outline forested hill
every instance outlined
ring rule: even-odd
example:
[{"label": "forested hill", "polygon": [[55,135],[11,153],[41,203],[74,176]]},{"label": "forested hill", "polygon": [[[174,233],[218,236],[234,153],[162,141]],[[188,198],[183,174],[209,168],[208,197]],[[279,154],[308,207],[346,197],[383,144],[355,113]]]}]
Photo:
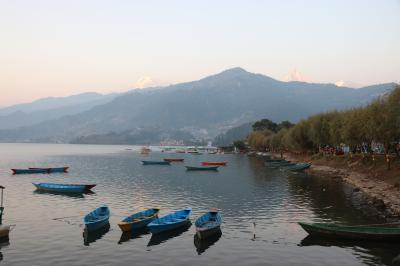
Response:
[{"label": "forested hill", "polygon": [[[336,109],[341,109],[363,105],[394,87],[391,83],[356,89],[335,86],[334,84],[320,84],[300,82],[282,82],[263,75],[248,72],[241,68],[233,68],[197,81],[178,84],[155,90],[135,90],[120,96],[105,104],[96,106],[89,110],[76,114],[67,116],[26,127],[14,129],[0,130],[0,141],[22,141],[67,142],[90,135],[96,135],[125,132],[129,132],[134,135],[136,130],[142,131],[147,129],[156,127],[160,129],[185,131],[200,139],[210,139],[234,126],[267,117],[275,121],[287,120],[295,122],[315,113]],[[168,137],[174,139],[174,135]]]}]

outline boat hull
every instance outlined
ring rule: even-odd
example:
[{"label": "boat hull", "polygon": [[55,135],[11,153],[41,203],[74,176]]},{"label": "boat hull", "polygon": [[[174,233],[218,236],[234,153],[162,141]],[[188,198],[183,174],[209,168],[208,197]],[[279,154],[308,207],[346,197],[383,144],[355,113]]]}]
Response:
[{"label": "boat hull", "polygon": [[145,165],[170,165],[170,162],[168,161],[142,161],[142,164]]},{"label": "boat hull", "polygon": [[302,164],[298,164],[294,166],[287,167],[286,170],[288,170],[294,172],[298,172],[303,171],[311,167],[311,164],[309,163],[306,163]]},{"label": "boat hull", "polygon": [[84,219],[85,229],[89,232],[98,230],[109,224],[110,211],[109,210],[107,206],[103,206],[96,209],[90,213],[85,216]]},{"label": "boat hull", "polygon": [[46,174],[50,173],[48,169],[43,169],[39,168],[41,169],[11,169],[14,175],[15,174]]},{"label": "boat hull", "polygon": [[120,223],[118,225],[123,232],[129,232],[133,230],[139,230],[147,227],[147,225],[153,221],[158,217],[159,209],[149,209],[149,210],[137,213],[127,217]]},{"label": "boat hull", "polygon": [[205,166],[226,166],[227,164],[227,162],[202,162],[202,165]]},{"label": "boat hull", "polygon": [[212,236],[216,234],[220,233],[221,229],[222,218],[219,212],[217,211],[210,211],[201,216],[197,219],[195,223],[196,229],[196,235],[197,235],[199,239],[204,239]]},{"label": "boat hull", "polygon": [[389,241],[396,241],[400,240],[400,228],[386,228],[358,226],[343,226],[328,224],[317,224],[299,223],[300,226],[308,233],[313,236],[325,237],[338,239],[359,240]]},{"label": "boat hull", "polygon": [[86,185],[82,184],[65,184],[45,183],[33,183],[37,190],[52,192],[67,193],[82,193],[88,191],[92,188],[96,186],[95,184]]},{"label": "boat hull", "polygon": [[217,171],[219,166],[209,166],[197,167],[189,166],[185,166],[188,172],[189,171]]},{"label": "boat hull", "polygon": [[185,160],[182,158],[165,158],[162,160],[169,162],[182,162]]},{"label": "boat hull", "polygon": [[156,219],[152,222],[148,224],[147,228],[149,229],[151,233],[155,234],[172,230],[179,228],[186,225],[191,222],[190,221],[190,216],[192,212],[192,208],[187,208],[167,215],[163,217]]}]

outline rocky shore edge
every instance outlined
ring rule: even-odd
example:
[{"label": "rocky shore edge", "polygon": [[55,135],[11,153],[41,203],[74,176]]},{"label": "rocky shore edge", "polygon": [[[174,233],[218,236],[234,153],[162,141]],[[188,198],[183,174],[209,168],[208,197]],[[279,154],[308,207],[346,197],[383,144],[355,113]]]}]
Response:
[{"label": "rocky shore edge", "polygon": [[[338,167],[334,167],[321,164],[320,162],[316,163],[311,160],[306,160],[312,163],[311,168],[307,170],[308,174],[326,177],[340,180],[350,185],[353,189],[353,193],[362,193],[362,196],[367,204],[371,207],[375,209],[380,217],[385,219],[389,222],[400,220],[400,191],[398,187],[381,180],[378,178],[372,178],[362,173],[349,169],[345,169]],[[284,158],[293,162],[304,162],[304,158],[290,153],[285,153]],[[279,158],[281,154],[273,154],[273,156]]]}]

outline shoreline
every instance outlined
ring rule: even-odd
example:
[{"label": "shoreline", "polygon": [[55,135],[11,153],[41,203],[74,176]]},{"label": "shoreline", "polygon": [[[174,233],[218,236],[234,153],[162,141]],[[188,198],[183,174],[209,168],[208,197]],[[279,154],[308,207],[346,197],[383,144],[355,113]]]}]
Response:
[{"label": "shoreline", "polygon": [[[291,153],[284,153],[284,158],[294,162],[302,162],[307,161],[312,163],[312,166],[305,172],[314,175],[318,175],[329,178],[335,179],[339,179],[353,187],[353,193],[363,192],[368,205],[376,209],[381,217],[387,220],[398,220],[400,216],[400,190],[397,183],[394,185],[379,176],[364,173],[355,169],[348,169],[348,167],[343,167],[337,164],[333,165],[324,164],[321,160],[314,160],[309,156],[296,155]],[[275,157],[281,158],[279,153],[270,153]]]}]

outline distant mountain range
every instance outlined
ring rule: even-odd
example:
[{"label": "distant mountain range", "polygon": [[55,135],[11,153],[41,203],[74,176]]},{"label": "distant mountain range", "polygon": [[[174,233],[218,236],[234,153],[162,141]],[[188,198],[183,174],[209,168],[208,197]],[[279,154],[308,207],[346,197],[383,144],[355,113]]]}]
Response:
[{"label": "distant mountain range", "polygon": [[344,87],[339,87],[333,84],[322,84],[299,82],[282,82],[263,75],[250,73],[241,68],[233,68],[197,81],[178,84],[160,88],[145,90],[134,90],[108,99],[96,104],[92,100],[81,104],[88,109],[81,111],[57,117],[50,120],[46,119],[34,124],[21,124],[22,127],[0,130],[0,141],[7,142],[68,142],[91,143],[107,143],[142,144],[144,132],[155,129],[156,135],[146,139],[147,143],[157,143],[164,137],[172,140],[180,138],[190,143],[196,140],[209,140],[233,127],[263,118],[267,118],[276,121],[288,120],[294,122],[316,113],[336,109],[343,109],[363,105],[393,88],[395,84],[391,83],[377,85],[356,89]]},{"label": "distant mountain range", "polygon": [[53,97],[41,99],[30,103],[20,104],[0,109],[0,129],[7,129],[32,125],[49,120],[57,119],[63,116],[77,114],[90,109],[95,106],[106,103],[115,98],[118,94],[114,93],[106,95],[90,92],[66,97]]}]

